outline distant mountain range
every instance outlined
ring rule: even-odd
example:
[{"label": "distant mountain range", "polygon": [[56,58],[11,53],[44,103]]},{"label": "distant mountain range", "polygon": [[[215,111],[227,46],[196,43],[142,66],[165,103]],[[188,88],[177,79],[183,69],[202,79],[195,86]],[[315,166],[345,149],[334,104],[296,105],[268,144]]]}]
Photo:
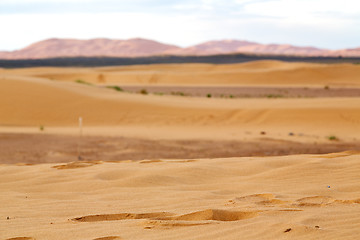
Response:
[{"label": "distant mountain range", "polygon": [[261,44],[254,42],[235,40],[225,40],[211,41],[185,48],[158,42],[151,40],[138,38],[126,40],[115,40],[102,38],[87,40],[65,39],[58,39],[54,38],[38,42],[19,50],[8,52],[4,51],[0,52],[0,59],[36,59],[62,57],[136,57],[163,55],[176,55],[180,56],[187,55],[196,55],[200,56],[209,55],[239,53],[258,54],[281,55],[308,56],[360,57],[360,48],[337,50],[320,49],[313,47],[303,47],[281,44]]}]

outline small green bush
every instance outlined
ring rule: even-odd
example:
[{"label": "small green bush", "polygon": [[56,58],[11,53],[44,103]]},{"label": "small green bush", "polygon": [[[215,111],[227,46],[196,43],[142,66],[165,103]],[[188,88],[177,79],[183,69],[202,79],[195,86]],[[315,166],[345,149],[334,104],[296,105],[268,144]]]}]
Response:
[{"label": "small green bush", "polygon": [[186,95],[182,92],[178,92],[180,91],[176,92],[171,92],[172,95],[183,96],[184,96]]},{"label": "small green bush", "polygon": [[44,131],[44,126],[42,125],[40,125],[39,128],[40,131]]},{"label": "small green bush", "polygon": [[124,91],[121,87],[117,86],[108,86],[105,88],[114,89],[116,91],[120,91],[120,92]]},{"label": "small green bush", "polygon": [[76,84],[77,83],[88,85],[92,85],[92,84],[83,80],[79,79],[75,80]]},{"label": "small green bush", "polygon": [[329,136],[328,135],[328,140],[333,141],[339,141],[339,138],[337,136],[333,135]]},{"label": "small green bush", "polygon": [[283,95],[279,94],[269,94],[265,96],[268,98],[280,98],[285,97]]},{"label": "small green bush", "polygon": [[213,96],[210,94],[211,93],[207,94],[207,98],[211,98]]}]

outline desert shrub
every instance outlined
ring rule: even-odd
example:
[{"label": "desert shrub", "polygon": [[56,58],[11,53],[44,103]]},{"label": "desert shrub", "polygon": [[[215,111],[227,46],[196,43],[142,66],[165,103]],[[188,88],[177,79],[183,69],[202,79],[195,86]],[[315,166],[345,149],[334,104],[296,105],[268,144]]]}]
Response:
[{"label": "desert shrub", "polygon": [[140,92],[142,94],[147,95],[148,93],[149,92],[145,89],[141,89]]},{"label": "desert shrub", "polygon": [[339,141],[339,138],[338,137],[334,135],[330,135],[329,137],[328,135],[328,140],[333,141]]},{"label": "desert shrub", "polygon": [[184,96],[186,95],[182,92],[176,91],[178,92],[171,92],[172,95],[183,96]]},{"label": "desert shrub", "polygon": [[117,91],[121,91],[120,92],[124,91],[121,87],[117,86],[108,86],[105,88],[113,89]]},{"label": "desert shrub", "polygon": [[40,131],[44,131],[44,126],[42,125],[40,125],[39,128]]},{"label": "desert shrub", "polygon": [[326,85],[327,86],[324,86],[325,91],[326,90],[329,90],[330,88],[330,87]]},{"label": "desert shrub", "polygon": [[209,92],[207,95],[207,98],[211,98],[212,96]]},{"label": "desert shrub", "polygon": [[83,80],[79,79],[75,80],[76,84],[77,83],[88,85],[92,85],[92,84]]},{"label": "desert shrub", "polygon": [[265,96],[268,98],[280,98],[285,97],[283,95],[279,94],[269,94]]}]

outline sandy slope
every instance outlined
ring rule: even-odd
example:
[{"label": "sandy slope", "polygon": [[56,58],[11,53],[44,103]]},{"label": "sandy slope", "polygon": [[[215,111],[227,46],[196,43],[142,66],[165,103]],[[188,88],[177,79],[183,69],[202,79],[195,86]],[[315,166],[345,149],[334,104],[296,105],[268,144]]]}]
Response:
[{"label": "sandy slope", "polygon": [[92,68],[37,68],[23,69],[3,70],[4,74],[35,76],[67,81],[74,81],[78,79],[93,83],[100,84],[137,85],[234,85],[240,86],[242,85],[249,86],[253,85],[272,86],[313,86],[322,87],[326,86],[337,87],[360,87],[360,65],[348,64],[324,64],[302,63],[290,63],[275,61],[258,61],[253,62],[238,64],[215,65],[209,64],[174,64],[134,66],[114,67]]},{"label": "sandy slope", "polygon": [[[254,157],[239,158],[163,160],[157,158],[143,161],[105,162],[101,161],[34,165],[0,165],[0,239],[24,240],[29,239],[72,239],[76,240],[147,239],[343,239],[357,239],[360,235],[360,190],[359,186],[360,156],[358,151],[324,155],[301,155],[265,158]],[[360,130],[360,97],[347,98],[217,99],[131,94],[72,82],[80,76],[83,80],[97,82],[99,74],[104,74],[106,80],[102,82],[135,83],[222,85],[241,84],[318,86],[323,85],[359,86],[359,65],[325,65],[272,62],[257,62],[237,65],[187,65],[143,66],[85,69],[66,68],[0,69],[0,132],[32,132],[40,133],[39,126],[45,126],[45,133],[77,133],[77,120],[80,115],[84,118],[84,134],[123,136],[143,138],[175,140],[166,142],[170,146],[180,139],[198,139],[215,140],[230,139],[246,141],[252,138],[262,137],[304,142],[314,145],[320,141],[330,142],[326,137],[333,134],[340,138],[340,142],[358,142]],[[11,157],[16,160],[27,152],[20,144]],[[75,156],[75,149],[70,149],[64,136],[63,145]],[[37,156],[43,152],[33,147],[33,153]],[[67,81],[50,81],[50,77]],[[48,141],[56,141],[56,136],[51,136]],[[111,145],[114,154],[118,145]],[[9,134],[0,140],[14,137]],[[105,143],[97,140],[94,144]]]},{"label": "sandy slope", "polygon": [[258,158],[243,158],[188,160],[162,160],[135,162],[115,162],[111,163],[95,162],[89,163],[45,164],[26,166],[0,165],[0,239],[72,239],[77,240],[102,239],[237,239],[357,239],[360,235],[360,222],[359,153],[346,152],[336,154],[320,155],[300,155],[284,157]]},{"label": "sandy slope", "polygon": [[[62,82],[32,77],[5,75],[0,81],[0,126],[33,127],[43,125],[47,127],[67,127],[76,126],[78,117],[83,117],[86,126],[99,128],[98,133],[104,132],[114,132],[117,127],[122,134],[131,133],[130,136],[147,135],[152,135],[164,138],[174,138],[184,135],[188,137],[197,135],[212,139],[215,133],[221,139],[239,132],[252,131],[256,132],[265,131],[286,135],[290,132],[295,132],[325,136],[333,134],[353,140],[359,136],[360,128],[360,98],[330,98],[308,99],[223,99],[189,98],[121,93],[108,89],[104,89],[73,83]],[[169,131],[174,133],[169,135]],[[103,130],[107,128],[111,130]]]}]

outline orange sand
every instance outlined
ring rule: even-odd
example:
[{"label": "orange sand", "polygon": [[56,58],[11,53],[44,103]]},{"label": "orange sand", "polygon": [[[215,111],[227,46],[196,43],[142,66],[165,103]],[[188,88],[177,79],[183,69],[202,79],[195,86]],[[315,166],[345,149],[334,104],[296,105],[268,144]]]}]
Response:
[{"label": "orange sand", "polygon": [[[360,130],[360,98],[273,99],[221,99],[189,98],[169,96],[160,96],[123,93],[107,89],[75,83],[64,82],[29,76],[7,74],[3,73],[0,79],[0,127],[25,127],[38,128],[41,124],[49,129],[63,127],[76,127],[78,117],[83,117],[85,126],[90,128],[87,133],[128,135],[139,137],[146,135],[155,138],[187,138],[191,137],[206,138],[233,138],[232,135],[237,135],[248,130],[256,132],[263,131],[271,132],[280,137],[292,132],[315,135],[323,138],[329,135],[337,135],[342,138],[353,140],[359,136]],[[274,62],[272,67],[277,68],[281,67],[280,63]],[[255,62],[242,65],[252,68]],[[269,63],[259,62],[260,66],[264,65],[268,67]],[[13,71],[26,72],[26,69],[5,71]],[[228,68],[228,65],[215,67]],[[27,69],[32,72],[37,69]],[[344,64],[344,68],[351,67]],[[289,65],[285,62],[283,67]]]},{"label": "orange sand", "polygon": [[2,240],[17,237],[27,237],[38,240],[47,239],[177,239],[305,239],[357,239],[360,234],[360,200],[359,153],[345,151],[345,153],[322,155],[302,155],[281,157],[186,160],[159,160],[135,162],[94,163],[46,164],[28,166],[0,165],[0,217],[0,235]]},{"label": "orange sand", "polygon": [[[174,160],[152,159],[136,162],[80,162],[64,164],[12,165],[0,164],[0,239],[55,239],[93,240],[130,239],[304,239],[357,239],[360,235],[360,156],[357,151],[323,155],[303,155],[261,158],[195,159]],[[348,64],[327,65],[262,61],[244,64],[222,65],[195,64],[94,68],[54,68],[0,69],[0,132],[40,132],[39,126],[45,126],[45,133],[78,134],[77,121],[80,115],[84,120],[84,134],[127,136],[156,139],[232,139],[245,140],[252,137],[246,133],[265,131],[267,137],[276,139],[289,138],[288,132],[304,133],[302,138],[299,133],[291,140],[309,142],[328,141],[327,136],[335,135],[342,141],[358,141],[360,134],[360,97],[348,98],[280,99],[217,99],[131,94],[72,82],[77,79],[100,84],[216,85],[309,86],[325,86],[360,87],[360,66]],[[99,83],[98,74],[104,74],[104,79]]]},{"label": "orange sand", "polygon": [[217,85],[274,86],[313,86],[322,87],[326,86],[335,87],[360,87],[360,65],[348,64],[326,64],[304,63],[291,63],[276,61],[257,61],[248,63],[219,65],[207,64],[178,64],[148,65],[113,67],[85,68],[35,68],[4,70],[4,74],[33,76],[66,81],[74,81],[78,79],[97,84],[141,85]]}]

